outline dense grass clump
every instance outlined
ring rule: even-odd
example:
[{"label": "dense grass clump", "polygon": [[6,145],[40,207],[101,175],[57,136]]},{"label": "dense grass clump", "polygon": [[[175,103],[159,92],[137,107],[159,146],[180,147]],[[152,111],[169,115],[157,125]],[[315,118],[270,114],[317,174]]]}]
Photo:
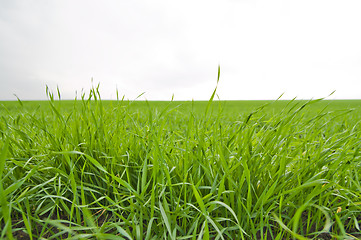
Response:
[{"label": "dense grass clump", "polygon": [[[328,239],[353,239],[360,237],[361,205],[361,154],[360,101],[346,102],[336,107],[339,101],[329,102],[324,100],[260,102],[161,102],[101,101],[98,89],[93,89],[88,97],[75,101],[57,101],[50,92],[48,102],[3,102],[1,106],[0,137],[0,207],[0,238],[15,239],[198,239],[305,239],[309,238]],[[353,104],[357,107],[354,111],[346,109]]]}]

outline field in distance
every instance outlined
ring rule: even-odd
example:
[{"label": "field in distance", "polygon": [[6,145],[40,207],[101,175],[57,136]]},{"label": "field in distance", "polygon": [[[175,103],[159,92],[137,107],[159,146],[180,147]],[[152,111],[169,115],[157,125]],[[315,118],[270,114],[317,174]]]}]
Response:
[{"label": "field in distance", "polygon": [[[252,112],[263,106],[265,106],[263,110],[266,113],[276,113],[281,111],[290,105],[295,104],[301,105],[308,102],[309,100],[276,100],[234,100],[232,101],[212,101],[213,110],[218,112],[220,107],[224,115],[233,114],[231,115],[247,114]],[[209,101],[132,101],[126,100],[122,101],[104,100],[102,102],[105,108],[112,107],[120,103],[128,106],[128,110],[142,112],[150,109],[160,111],[167,107],[176,107],[178,111],[187,113],[191,112],[198,113],[204,113]],[[361,113],[361,100],[324,100],[320,101],[314,102],[308,106],[307,111],[309,113],[316,113],[322,111],[326,111],[351,110],[356,113]],[[45,111],[51,110],[48,101],[22,101],[22,105],[17,101],[0,101],[0,112],[6,109],[10,112],[19,110],[23,111],[25,109],[31,111],[38,109]],[[61,100],[61,104],[62,108],[71,110],[76,105],[82,105],[82,100]],[[54,104],[57,104],[55,100]]]}]

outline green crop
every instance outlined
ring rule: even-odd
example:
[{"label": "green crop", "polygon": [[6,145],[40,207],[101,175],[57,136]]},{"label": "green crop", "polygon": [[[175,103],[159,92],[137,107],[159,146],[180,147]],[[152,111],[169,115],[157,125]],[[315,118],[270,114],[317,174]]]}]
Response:
[{"label": "green crop", "polygon": [[213,101],[214,92],[209,102],[156,102],[120,100],[114,101],[102,101],[97,87],[76,101],[55,100],[54,95],[48,90],[49,101],[39,102],[1,102],[0,141],[0,238],[15,239],[258,239],[356,239],[361,236],[360,226],[361,214],[361,130],[360,125],[361,101],[328,101],[319,99],[308,101]]}]

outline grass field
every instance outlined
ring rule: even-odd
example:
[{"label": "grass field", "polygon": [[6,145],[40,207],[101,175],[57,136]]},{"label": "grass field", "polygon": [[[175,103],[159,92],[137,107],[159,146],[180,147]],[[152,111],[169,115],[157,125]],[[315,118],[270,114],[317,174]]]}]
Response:
[{"label": "grass field", "polygon": [[361,100],[265,101],[161,102],[129,101],[102,101],[98,91],[94,88],[88,96],[76,101],[59,101],[49,92],[50,100],[37,102],[0,102],[0,207],[0,239],[293,239],[356,239],[361,236],[361,151]]}]

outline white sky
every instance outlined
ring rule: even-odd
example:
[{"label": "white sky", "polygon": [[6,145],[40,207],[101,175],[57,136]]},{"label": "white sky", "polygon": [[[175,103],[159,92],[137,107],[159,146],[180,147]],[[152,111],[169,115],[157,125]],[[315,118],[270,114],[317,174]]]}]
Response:
[{"label": "white sky", "polygon": [[331,98],[361,98],[361,0],[184,0],[180,1],[166,0],[103,0],[0,0],[0,100],[17,100],[13,94],[24,100],[46,99],[45,85],[55,90],[58,84],[64,99],[74,99],[77,92],[91,88],[91,77],[95,85],[99,83],[103,99],[115,99],[117,87],[120,95],[125,95],[126,99],[133,99],[141,93],[146,92],[140,99],[157,100],[170,100],[173,93],[176,100],[207,100],[216,85],[218,63],[221,67],[221,77],[217,94],[222,100],[253,99],[275,99],[284,92],[284,99],[325,97],[336,89]]}]

